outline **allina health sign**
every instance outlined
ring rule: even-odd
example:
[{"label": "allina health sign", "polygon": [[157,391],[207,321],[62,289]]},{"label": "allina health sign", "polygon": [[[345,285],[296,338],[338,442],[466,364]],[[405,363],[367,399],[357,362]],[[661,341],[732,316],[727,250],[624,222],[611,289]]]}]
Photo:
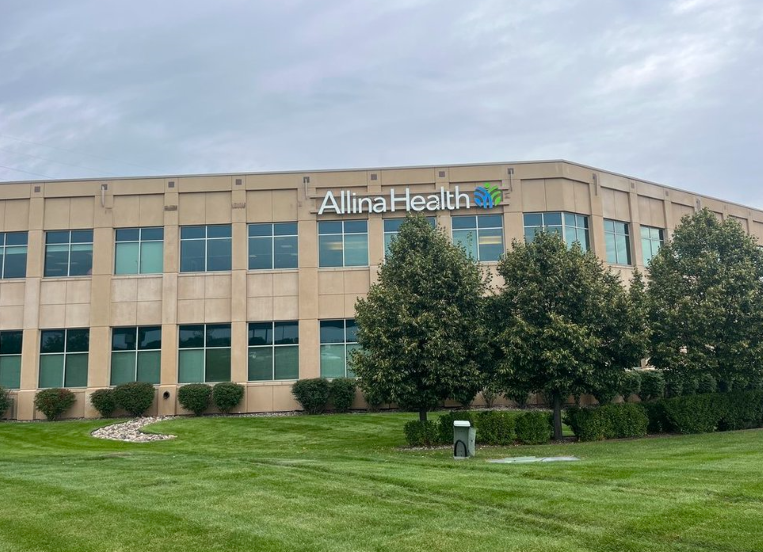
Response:
[{"label": "allina health sign", "polygon": [[381,213],[401,211],[410,212],[469,209],[473,204],[478,207],[489,209],[499,205],[502,200],[502,193],[496,185],[486,183],[477,187],[472,195],[461,192],[457,185],[453,191],[447,190],[441,187],[439,193],[427,195],[413,195],[408,187],[403,194],[396,194],[395,190],[391,188],[389,196],[361,196],[349,191],[341,191],[338,199],[331,190],[325,196],[318,211],[318,216],[325,213],[348,214],[371,213]]}]

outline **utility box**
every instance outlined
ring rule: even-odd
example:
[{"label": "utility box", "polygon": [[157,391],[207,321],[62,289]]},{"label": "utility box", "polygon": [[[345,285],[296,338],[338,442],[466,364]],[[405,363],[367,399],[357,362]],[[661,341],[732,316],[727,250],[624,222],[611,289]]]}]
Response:
[{"label": "utility box", "polygon": [[454,420],[454,459],[463,459],[474,456],[475,452],[476,430],[469,421]]}]

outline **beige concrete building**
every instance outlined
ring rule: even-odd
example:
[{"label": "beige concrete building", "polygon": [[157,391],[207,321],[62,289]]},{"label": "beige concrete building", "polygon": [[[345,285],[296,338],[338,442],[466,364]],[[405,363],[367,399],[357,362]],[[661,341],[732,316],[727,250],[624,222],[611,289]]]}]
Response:
[{"label": "beige concrete building", "polygon": [[367,293],[400,220],[408,210],[422,212],[489,266],[514,240],[531,239],[538,227],[558,229],[568,242],[578,240],[626,276],[635,266],[642,268],[682,217],[706,206],[722,218],[733,218],[758,239],[763,237],[763,211],[564,161],[306,172],[0,183],[0,386],[12,389],[13,406],[4,417],[25,420],[40,418],[32,403],[39,388],[67,386],[79,397],[67,417],[97,417],[87,398],[92,391],[127,381],[147,381],[157,386],[153,414],[183,413],[176,400],[178,386],[193,381],[235,381],[247,386],[241,412],[266,412],[298,409],[290,390],[296,378],[345,376],[347,351],[354,347],[354,303]]}]

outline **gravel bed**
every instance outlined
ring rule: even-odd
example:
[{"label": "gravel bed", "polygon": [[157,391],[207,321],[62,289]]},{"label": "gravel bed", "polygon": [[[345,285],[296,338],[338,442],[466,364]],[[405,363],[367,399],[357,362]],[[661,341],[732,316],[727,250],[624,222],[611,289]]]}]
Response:
[{"label": "gravel bed", "polygon": [[129,442],[150,442],[170,439],[174,439],[176,435],[158,434],[148,434],[140,431],[144,426],[161,421],[172,419],[175,416],[165,416],[161,417],[145,417],[137,418],[124,422],[110,425],[93,431],[91,435],[96,438]]}]

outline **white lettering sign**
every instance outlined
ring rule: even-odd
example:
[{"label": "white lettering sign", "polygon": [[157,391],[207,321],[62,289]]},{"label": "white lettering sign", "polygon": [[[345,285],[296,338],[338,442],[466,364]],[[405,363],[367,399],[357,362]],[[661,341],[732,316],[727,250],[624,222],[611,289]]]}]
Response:
[{"label": "white lettering sign", "polygon": [[325,213],[348,214],[373,213],[381,213],[401,211],[410,212],[468,209],[472,204],[471,195],[460,192],[457,185],[454,191],[446,190],[441,187],[439,193],[425,195],[419,194],[413,195],[408,187],[403,193],[396,193],[394,189],[390,190],[389,197],[381,196],[372,197],[366,196],[359,197],[356,193],[348,191],[340,191],[338,199],[331,190],[325,196],[318,211],[319,216]]}]

